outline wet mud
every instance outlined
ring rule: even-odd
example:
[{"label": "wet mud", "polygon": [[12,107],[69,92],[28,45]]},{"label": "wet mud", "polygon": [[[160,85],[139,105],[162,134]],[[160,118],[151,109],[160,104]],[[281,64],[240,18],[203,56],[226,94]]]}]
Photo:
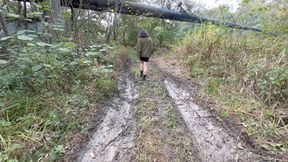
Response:
[{"label": "wet mud", "polygon": [[[205,100],[199,101],[197,90],[199,89],[198,85],[188,80],[187,79],[187,72],[182,71],[181,74],[175,73],[175,68],[171,67],[167,68],[167,65],[163,65],[163,60],[159,59],[155,59],[156,61],[152,62],[153,67],[161,72],[166,89],[175,104],[176,108],[180,113],[189,130],[191,137],[195,143],[195,147],[199,150],[199,155],[202,161],[253,161],[264,160],[254,152],[258,150],[253,150],[251,144],[249,143],[249,139],[245,138],[242,134],[241,128],[236,127],[228,128],[226,127],[233,125],[233,120],[226,123],[221,120],[210,101]],[[198,102],[206,102],[200,104]]]},{"label": "wet mud", "polygon": [[130,79],[129,73],[125,72],[123,76],[121,77],[118,85],[118,89],[120,90],[120,97],[113,100],[111,107],[107,107],[108,111],[103,121],[99,127],[94,134],[86,148],[83,152],[78,161],[82,162],[117,161],[132,161],[135,157],[134,149],[135,147],[134,141],[136,129],[136,123],[134,105],[138,95],[133,82]]},{"label": "wet mud", "polygon": [[130,68],[124,69],[124,73],[120,79],[118,87],[120,91],[120,96],[111,101],[111,106],[107,107],[107,112],[102,122],[92,137],[89,143],[79,156],[78,161],[84,162],[125,161],[195,161],[215,162],[216,161],[226,162],[233,161],[257,161],[255,158],[255,152],[252,153],[249,146],[242,147],[246,142],[239,139],[225,127],[214,119],[218,117],[207,109],[202,107],[195,99],[196,93],[193,83],[187,83],[183,84],[173,77],[170,73],[165,71],[154,64],[147,81],[143,82],[136,79],[130,76]]},{"label": "wet mud", "polygon": [[165,85],[170,95],[173,99],[183,118],[188,127],[191,134],[193,134],[194,139],[197,143],[199,151],[200,156],[203,161],[237,161],[241,155],[237,151],[237,145],[235,141],[219,127],[218,127],[211,121],[209,119],[210,114],[206,111],[200,108],[199,106],[192,102],[194,100],[189,93],[185,90],[180,88],[175,84],[165,79]]}]

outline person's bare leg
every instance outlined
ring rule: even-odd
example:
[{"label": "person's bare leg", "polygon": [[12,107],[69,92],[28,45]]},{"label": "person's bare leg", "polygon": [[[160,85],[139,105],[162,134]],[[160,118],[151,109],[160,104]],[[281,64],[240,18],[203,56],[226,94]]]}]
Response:
[{"label": "person's bare leg", "polygon": [[143,77],[144,82],[145,81],[147,76],[148,70],[148,62],[144,62],[144,70],[143,75],[144,73]]},{"label": "person's bare leg", "polygon": [[140,63],[140,77],[143,77],[144,66],[144,62],[142,60]]},{"label": "person's bare leg", "polygon": [[148,71],[148,62],[144,62],[144,73],[143,71],[144,75],[147,75]]},{"label": "person's bare leg", "polygon": [[140,71],[144,71],[144,62],[142,60],[140,63]]}]

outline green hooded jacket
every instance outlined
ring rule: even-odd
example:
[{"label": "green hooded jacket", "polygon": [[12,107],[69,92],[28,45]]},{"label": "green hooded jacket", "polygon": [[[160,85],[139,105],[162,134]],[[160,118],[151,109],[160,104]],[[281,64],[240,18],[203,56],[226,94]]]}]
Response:
[{"label": "green hooded jacket", "polygon": [[137,50],[139,57],[151,57],[151,56],[153,53],[153,43],[151,39],[152,38],[138,38],[137,46]]}]

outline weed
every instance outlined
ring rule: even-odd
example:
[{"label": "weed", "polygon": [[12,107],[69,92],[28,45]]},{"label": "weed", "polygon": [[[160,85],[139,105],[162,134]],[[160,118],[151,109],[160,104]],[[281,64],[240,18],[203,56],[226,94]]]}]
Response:
[{"label": "weed", "polygon": [[58,161],[66,154],[67,150],[72,148],[66,148],[67,143],[66,138],[81,132],[87,136],[89,128],[91,129],[91,120],[95,114],[100,103],[103,103],[117,93],[117,81],[113,67],[117,65],[117,53],[107,45],[96,44],[90,47],[86,55],[76,55],[74,50],[75,46],[73,42],[56,42],[52,44],[45,43],[33,32],[34,36],[28,41],[21,41],[24,36],[20,37],[16,35],[8,39],[5,45],[11,56],[9,63],[4,68],[0,70],[1,77],[0,82],[0,107],[0,161],[37,161],[41,160],[48,161]]},{"label": "weed", "polygon": [[[202,83],[204,93],[209,95],[218,103],[222,106],[221,114],[225,118],[232,116],[237,117],[244,126],[246,133],[257,141],[260,146],[265,145],[267,142],[276,144],[281,143],[281,149],[276,149],[276,146],[270,145],[265,149],[275,152],[285,154],[282,150],[287,150],[288,146],[287,143],[288,139],[284,134],[279,125],[275,120],[279,118],[275,110],[280,109],[286,109],[288,105],[287,95],[287,64],[287,58],[284,53],[288,42],[286,36],[277,37],[269,36],[262,34],[256,34],[248,32],[242,33],[235,32],[231,33],[226,29],[209,24],[205,24],[198,27],[186,34],[176,49],[182,52],[183,62],[190,67],[190,76]],[[267,44],[274,44],[272,48]]]}]

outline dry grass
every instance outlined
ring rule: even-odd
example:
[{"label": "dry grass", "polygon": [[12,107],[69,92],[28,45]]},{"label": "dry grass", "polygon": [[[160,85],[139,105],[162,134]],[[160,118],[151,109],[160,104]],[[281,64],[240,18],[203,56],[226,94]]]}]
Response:
[{"label": "dry grass", "polygon": [[284,50],[288,43],[286,37],[274,37],[263,35],[255,35],[252,33],[246,34],[234,33],[231,35],[224,29],[210,25],[199,27],[196,32],[187,34],[180,45],[175,49],[177,54],[181,50],[183,62],[190,67],[191,77],[202,85],[202,93],[211,96],[222,108],[223,117],[233,116],[239,119],[239,123],[243,125],[247,134],[258,143],[257,144],[265,150],[276,155],[287,155],[288,144],[287,131],[287,122],[285,126],[278,113],[279,110],[287,111],[288,103],[287,104],[288,90],[288,70],[287,58]]}]

